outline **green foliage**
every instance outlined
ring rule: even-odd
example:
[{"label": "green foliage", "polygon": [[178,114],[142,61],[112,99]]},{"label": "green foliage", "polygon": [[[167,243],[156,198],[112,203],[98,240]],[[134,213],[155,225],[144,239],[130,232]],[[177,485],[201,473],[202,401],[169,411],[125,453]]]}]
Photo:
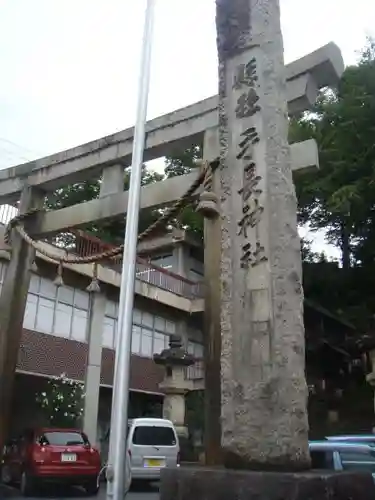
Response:
[{"label": "green foliage", "polygon": [[[312,111],[290,121],[290,143],[315,137],[319,148],[320,170],[316,172],[296,172],[294,176],[299,207],[298,215],[300,224],[307,224],[310,230],[325,230],[328,242],[341,249],[342,268],[327,261],[323,255],[312,252],[308,241],[302,241],[302,253],[304,264],[304,286],[306,295],[333,312],[346,316],[364,329],[372,323],[372,317],[375,306],[373,277],[375,273],[375,80],[375,43],[370,39],[357,64],[346,69],[337,89],[323,89]],[[142,185],[188,173],[196,167],[194,160],[202,157],[202,145],[198,144],[183,151],[177,151],[166,158],[164,176],[143,168]],[[58,208],[99,197],[100,181],[93,181],[60,188],[48,200],[48,207]],[[123,242],[124,222],[120,220],[104,224],[94,224],[88,229],[98,237],[111,242]],[[172,224],[189,230],[203,239],[203,219],[195,210],[195,206],[186,208]],[[143,230],[159,216],[160,210],[142,211],[139,231]],[[126,170],[123,188],[128,189],[130,170]]]},{"label": "green foliage", "polygon": [[84,400],[84,385],[80,383],[67,378],[64,373],[57,377],[48,380],[45,390],[36,394],[36,401],[50,425],[56,427],[75,427],[83,414]]},{"label": "green foliage", "polygon": [[[168,179],[169,178],[189,173],[196,168],[195,160],[202,158],[202,145],[196,145],[179,152],[176,152],[165,159],[165,173]],[[173,224],[187,230],[203,241],[203,230],[204,220],[202,216],[195,211],[196,204],[185,208],[175,222]],[[187,189],[190,186],[186,186]]]},{"label": "green foliage", "polygon": [[375,255],[375,219],[374,215],[375,199],[375,149],[374,145],[375,127],[375,44],[369,40],[369,45],[364,51],[358,65],[346,69],[336,91],[326,90],[322,92],[313,111],[300,119],[291,121],[290,138],[292,142],[312,137],[316,139],[319,147],[320,171],[309,173],[297,173],[295,177],[297,194],[299,202],[299,220],[304,223],[308,222],[312,230],[322,229],[327,230],[327,240],[341,249],[343,266],[346,270],[353,264],[373,262]]},{"label": "green foliage", "polygon": [[336,90],[326,90],[322,92],[313,110],[297,120],[290,120],[290,142],[312,138],[316,139],[319,148],[320,168],[319,172],[296,172],[295,177],[296,189],[299,205],[299,222],[308,224],[311,230],[325,229],[328,241],[341,250],[341,267],[310,255],[308,249],[302,248],[305,254],[304,273],[304,286],[305,294],[333,312],[347,318],[363,330],[373,328],[373,314],[375,303],[374,285],[375,267],[375,63],[375,43],[369,40],[358,64],[347,68]]},{"label": "green foliage", "polygon": [[[96,180],[78,183],[57,189],[47,198],[46,203],[47,208],[52,209],[58,209],[85,202],[99,197],[101,179],[94,179]],[[125,225],[125,219],[91,224],[84,229],[97,237],[111,243],[122,243],[124,235]],[[160,214],[160,210],[146,210],[141,212],[139,223],[139,230],[142,231],[158,218]],[[142,186],[144,186],[164,179],[164,175],[158,173],[142,165]],[[129,189],[130,174],[131,169],[127,168],[124,173],[124,191]],[[70,240],[69,236],[63,237],[59,239],[65,244],[69,244]]]},{"label": "green foliage", "polygon": [[169,156],[166,157],[165,164],[165,173],[168,179],[169,178],[189,173],[192,169],[196,168],[195,160],[202,158],[202,146],[196,145],[186,149],[182,151],[176,151]]}]

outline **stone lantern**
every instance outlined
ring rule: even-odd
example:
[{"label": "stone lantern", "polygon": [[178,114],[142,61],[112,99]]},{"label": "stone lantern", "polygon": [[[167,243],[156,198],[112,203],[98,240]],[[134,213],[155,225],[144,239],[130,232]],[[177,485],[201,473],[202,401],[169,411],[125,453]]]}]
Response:
[{"label": "stone lantern", "polygon": [[155,363],[165,367],[165,376],[163,381],[159,386],[165,395],[163,405],[163,418],[167,419],[172,421],[176,429],[177,433],[181,436],[187,437],[188,432],[185,426],[185,397],[186,393],[193,389],[193,383],[185,378],[185,369],[194,364],[195,358],[191,355],[183,348],[181,338],[176,335],[171,335],[168,349],[163,350],[160,354],[155,354],[153,358]]}]

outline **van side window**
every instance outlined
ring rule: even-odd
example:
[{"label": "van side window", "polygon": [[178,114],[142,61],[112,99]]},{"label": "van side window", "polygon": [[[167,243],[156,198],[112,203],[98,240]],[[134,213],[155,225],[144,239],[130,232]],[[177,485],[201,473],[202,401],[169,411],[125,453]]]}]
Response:
[{"label": "van side window", "polygon": [[133,441],[132,439],[134,445],[153,446],[176,446],[176,437],[174,431],[171,427],[157,426],[135,426],[133,434]]},{"label": "van side window", "polygon": [[333,451],[327,450],[310,450],[311,461],[313,469],[326,469],[333,470],[334,468]]},{"label": "van side window", "polygon": [[358,450],[354,451],[349,450],[345,451],[340,451],[340,456],[342,464],[344,470],[361,470],[366,471],[375,472],[375,454],[373,451],[363,450],[364,451]]}]

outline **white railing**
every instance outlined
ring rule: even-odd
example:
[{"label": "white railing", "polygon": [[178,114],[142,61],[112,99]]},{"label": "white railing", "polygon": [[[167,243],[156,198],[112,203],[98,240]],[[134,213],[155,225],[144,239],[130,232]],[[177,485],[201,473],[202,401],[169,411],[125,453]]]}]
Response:
[{"label": "white railing", "polygon": [[196,359],[195,363],[191,366],[186,369],[186,373],[185,375],[188,380],[200,380],[204,378],[204,363],[203,359]]},{"label": "white railing", "polygon": [[[204,290],[203,282],[196,282],[183,277],[165,268],[156,265],[147,260],[138,257],[136,264],[136,278],[141,281],[145,282],[175,294],[192,299],[197,298],[203,298]],[[76,254],[80,256],[88,256],[113,248],[114,245],[105,242],[80,230],[74,230],[69,232],[72,238],[72,244],[68,251]],[[0,224],[7,225],[11,219],[17,215],[18,209],[10,205],[2,205],[0,208]],[[122,255],[106,261],[101,261],[101,265],[109,266],[120,272],[122,263]]]}]

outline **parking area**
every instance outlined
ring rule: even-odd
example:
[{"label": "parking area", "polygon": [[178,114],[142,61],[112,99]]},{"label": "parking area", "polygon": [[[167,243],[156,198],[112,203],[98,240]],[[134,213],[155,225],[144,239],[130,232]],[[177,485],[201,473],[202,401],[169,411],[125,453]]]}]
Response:
[{"label": "parking area", "polygon": [[[98,495],[94,497],[87,497],[83,490],[77,489],[72,489],[50,488],[41,492],[39,496],[29,498],[29,500],[81,500],[84,498],[88,500],[106,500],[106,490],[104,485],[103,485]],[[126,498],[128,500],[159,500],[158,486],[156,484],[146,488],[141,488],[139,487],[133,488]],[[24,497],[20,496],[18,490],[15,488],[5,488],[4,490],[0,490],[1,498],[11,498],[14,500],[24,500]]]}]

